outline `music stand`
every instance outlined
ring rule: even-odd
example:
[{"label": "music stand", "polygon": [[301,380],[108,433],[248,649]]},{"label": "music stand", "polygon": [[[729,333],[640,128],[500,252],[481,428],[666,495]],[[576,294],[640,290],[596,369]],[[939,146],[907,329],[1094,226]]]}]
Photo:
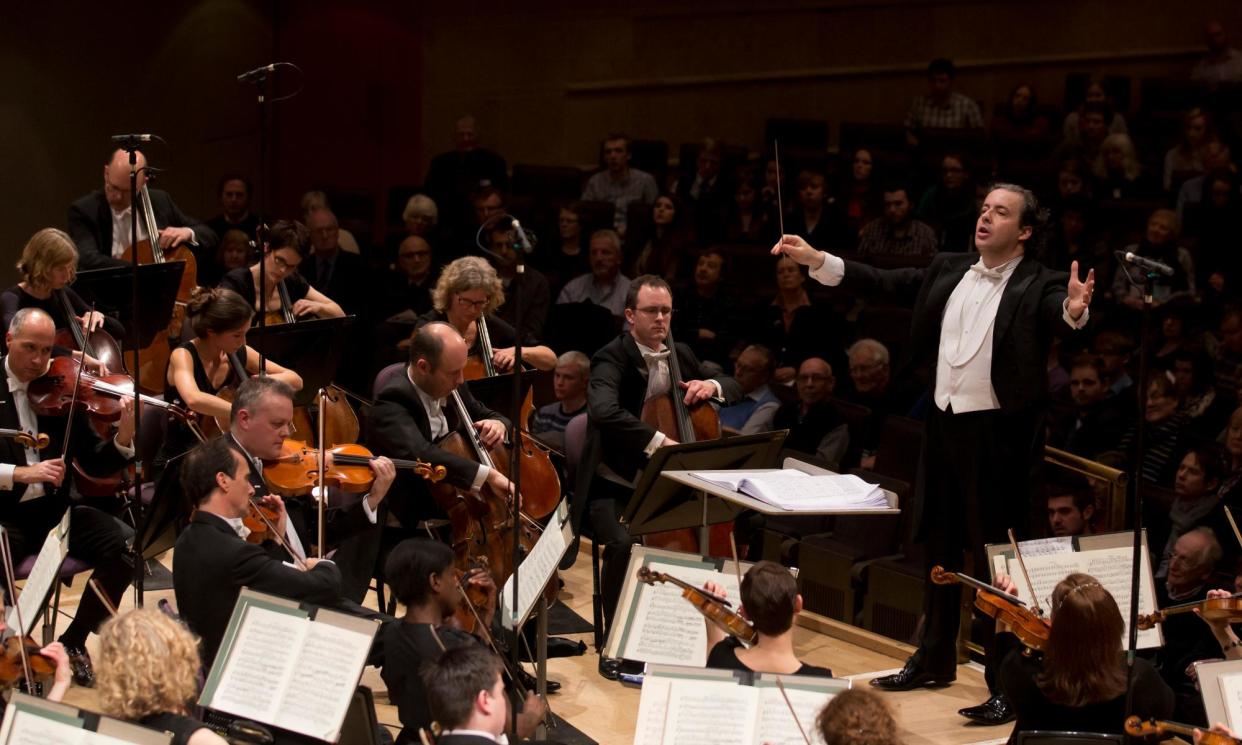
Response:
[{"label": "music stand", "polygon": [[266,327],[262,336],[254,339],[252,345],[260,355],[273,360],[287,368],[297,370],[303,381],[303,388],[295,395],[294,406],[304,406],[312,402],[318,390],[331,384],[339,366],[348,331],[357,318],[351,315],[337,318],[315,319]]},{"label": "music stand", "polygon": [[[143,290],[142,313],[136,320],[139,349],[145,349],[161,333],[167,333],[185,266],[184,260],[139,265],[137,279]],[[131,284],[135,269],[130,266],[119,266],[78,272],[72,286],[88,305],[93,303],[97,311],[122,320],[127,326],[127,332],[134,333],[128,324],[134,322],[134,301]]]},{"label": "music stand", "polygon": [[146,507],[144,518],[134,536],[134,552],[141,555],[143,561],[149,561],[173,548],[181,529],[188,520],[190,507],[181,488],[180,469],[184,453],[167,460],[163,471],[154,483],[151,503]]},{"label": "music stand", "polygon": [[632,536],[641,536],[649,533],[698,527],[700,531],[700,545],[708,546],[707,526],[732,520],[742,511],[741,507],[689,486],[660,477],[665,470],[746,470],[776,467],[788,430],[770,432],[661,447],[657,449],[646,467],[621,518]]},{"label": "music stand", "polygon": [[[466,381],[471,393],[478,402],[507,417],[514,409],[514,389],[512,372],[494,376]],[[553,378],[553,371],[528,370],[522,372],[520,400],[524,401],[527,394],[534,387],[538,387],[541,381]],[[527,422],[518,423],[521,428],[525,429]]]}]

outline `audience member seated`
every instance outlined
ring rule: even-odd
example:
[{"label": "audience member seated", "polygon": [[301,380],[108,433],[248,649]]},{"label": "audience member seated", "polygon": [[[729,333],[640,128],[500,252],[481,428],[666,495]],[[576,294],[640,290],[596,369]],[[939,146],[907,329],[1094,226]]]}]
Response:
[{"label": "audience member seated", "polygon": [[223,237],[229,230],[240,230],[252,241],[257,241],[257,230],[262,221],[260,217],[250,211],[251,187],[250,179],[240,174],[232,173],[222,177],[218,183],[217,194],[222,212],[206,222],[216,235]]},{"label": "audience member seated", "polygon": [[529,432],[556,449],[565,451],[565,430],[570,420],[586,411],[586,395],[590,372],[590,359],[580,351],[568,351],[558,356],[553,381],[556,401],[540,407],[533,412],[529,426]]},{"label": "audience member seated", "polygon": [[606,308],[618,319],[622,318],[625,307],[625,299],[630,287],[630,278],[620,273],[622,254],[621,236],[614,230],[600,230],[592,234],[589,243],[589,272],[570,280],[562,289],[557,299],[558,304],[588,301]]},{"label": "audience member seated", "polygon": [[1201,201],[1194,205],[1186,205],[1187,235],[1193,229],[1199,277],[1210,281],[1201,283],[1200,287],[1210,287],[1218,299],[1226,296],[1235,297],[1242,293],[1242,257],[1235,248],[1236,234],[1236,216],[1242,208],[1242,193],[1239,189],[1239,175],[1233,171],[1218,169],[1207,174]]},{"label": "audience member seated", "polygon": [[1182,536],[1205,522],[1217,504],[1216,496],[1223,476],[1223,463],[1215,446],[1192,446],[1181,459],[1174,484],[1174,499],[1165,520],[1154,526],[1153,535],[1167,533],[1167,542],[1154,547],[1153,557],[1158,563],[1154,576],[1161,580],[1167,578],[1175,546]]},{"label": "audience member seated", "polygon": [[[1148,219],[1144,239],[1139,243],[1130,245],[1122,250],[1126,253],[1131,253],[1166,264],[1174,270],[1173,276],[1157,276],[1153,288],[1153,307],[1158,307],[1178,297],[1193,297],[1196,287],[1194,262],[1190,252],[1179,244],[1180,232],[1180,222],[1176,213],[1169,209],[1156,209]],[[1133,310],[1142,310],[1146,270],[1130,263],[1120,263],[1117,268],[1111,287],[1111,294],[1114,301]]]},{"label": "audience member seated", "polygon": [[[1175,175],[1192,173],[1197,174],[1203,172],[1203,148],[1210,142],[1216,139],[1215,134],[1211,131],[1207,114],[1201,108],[1194,108],[1183,114],[1181,136],[1177,145],[1167,151],[1163,163],[1163,188],[1166,193],[1173,191]],[[1180,189],[1180,180],[1176,186]]]},{"label": "audience member seated", "polygon": [[1110,397],[1117,397],[1120,403],[1129,408],[1137,407],[1137,399],[1134,387],[1135,382],[1129,373],[1129,367],[1135,348],[1135,339],[1125,331],[1114,329],[1101,332],[1093,339],[1092,354],[1100,358],[1103,365],[1103,373]]},{"label": "audience member seated", "polygon": [[497,655],[480,645],[463,645],[445,652],[422,671],[424,685],[427,692],[427,707],[433,721],[437,722],[441,733],[436,738],[437,745],[493,745],[504,742],[505,733],[515,730],[520,738],[530,737],[546,714],[546,705],[532,692],[528,691],[515,725],[511,724],[513,714],[503,673],[504,665]]},{"label": "audience member seated", "polygon": [[[693,228],[696,235],[707,245],[723,238],[723,227],[726,211],[733,189],[721,173],[723,161],[723,145],[715,138],[706,138],[702,143],[696,159],[696,165],[693,178],[685,177],[678,180],[671,189],[687,212],[681,221]],[[636,272],[636,276],[649,272]]]},{"label": "audience member seated", "polygon": [[[785,233],[798,235],[814,245],[841,246],[844,238],[842,227],[834,214],[828,207],[825,175],[819,172],[805,169],[798,174],[796,185],[796,200],[790,213],[785,222]],[[847,247],[852,246],[852,240]]]},{"label": "audience member seated", "polygon": [[[1169,615],[1161,626],[1165,643],[1155,651],[1154,657],[1162,678],[1174,692],[1176,699],[1175,715],[1178,720],[1202,726],[1206,723],[1201,694],[1188,672],[1195,661],[1221,657],[1221,651],[1210,628],[1191,613]],[[1222,556],[1222,549],[1212,529],[1207,527],[1197,527],[1186,532],[1175,543],[1169,556],[1167,578],[1156,584],[1156,605],[1161,608],[1205,599],[1210,588],[1209,583]]]},{"label": "audience member seated", "polygon": [[378,318],[385,319],[406,312],[416,317],[429,310],[432,305],[430,291],[434,286],[435,274],[432,269],[434,264],[432,248],[428,241],[420,235],[410,235],[405,238],[398,247],[396,262],[389,267],[389,271],[384,275],[380,290],[381,296],[378,302]]},{"label": "audience member seated", "polygon": [[[795,654],[793,644],[793,623],[803,606],[795,578],[788,568],[772,561],[760,561],[750,568],[742,578],[740,585],[740,604],[736,611],[750,622],[759,637],[754,645],[747,647],[714,623],[705,619],[708,655],[706,668],[777,674],[832,677],[832,670],[802,663]],[[707,592],[727,600],[725,589],[712,581],[703,586]]]},{"label": "audience member seated", "polygon": [[595,174],[589,179],[581,197],[583,201],[597,201],[615,204],[614,227],[618,234],[625,236],[628,207],[632,203],[652,204],[660,191],[654,179],[649,173],[630,167],[630,139],[627,135],[615,133],[607,135],[602,144],[602,150],[605,169]]},{"label": "audience member seated", "polygon": [[771,350],[759,345],[749,345],[739,354],[734,365],[734,378],[740,386],[743,394],[742,401],[719,410],[721,425],[726,433],[748,435],[772,430],[775,413],[781,404],[769,385],[775,364]]},{"label": "audience member seated", "polygon": [[1057,192],[1058,202],[1063,202],[1076,198],[1087,200],[1089,204],[1092,196],[1090,174],[1089,168],[1085,160],[1080,156],[1071,153],[1060,158],[1058,162],[1057,175]]},{"label": "audience member seated", "polygon": [[1076,110],[1069,113],[1064,120],[1062,133],[1066,143],[1077,146],[1084,144],[1081,138],[1084,132],[1083,123],[1084,114],[1089,111],[1100,112],[1103,116],[1102,124],[1104,128],[1103,133],[1095,132],[1095,127],[1090,127],[1091,132],[1090,137],[1101,143],[1106,134],[1116,133],[1127,134],[1128,128],[1124,116],[1119,112],[1115,112],[1111,98],[1101,78],[1092,78],[1086,84],[1083,101]]},{"label": "audience member seated", "polygon": [[942,158],[940,180],[925,192],[920,200],[915,216],[933,228],[937,236],[940,250],[958,252],[969,251],[973,245],[973,236],[978,215],[977,202],[971,166],[963,154],[949,153]]},{"label": "audience member seated", "polygon": [[722,276],[726,258],[716,249],[709,248],[699,255],[690,288],[677,293],[673,318],[674,337],[681,343],[688,344],[703,363],[718,366],[721,371],[731,355],[738,332],[737,297],[723,286]]},{"label": "audience member seated", "polygon": [[862,429],[862,468],[872,468],[874,464],[874,453],[878,447],[885,420],[891,415],[905,416],[910,410],[919,394],[906,386],[899,385],[892,380],[889,350],[878,340],[865,338],[859,340],[848,348],[847,353],[852,390],[841,397],[867,407],[871,412]]},{"label": "audience member seated", "polygon": [[[1171,374],[1166,372],[1156,372],[1151,377],[1148,384],[1144,414],[1147,425],[1144,436],[1144,458],[1140,468],[1143,481],[1169,488],[1173,483],[1178,463],[1176,457],[1182,450],[1188,435],[1186,417],[1178,411],[1179,402]],[[1132,424],[1123,436],[1120,448],[1127,457],[1126,463],[1132,463],[1136,454],[1136,424]]]},{"label": "audience member seated", "polygon": [[340,237],[341,232],[336,216],[328,209],[314,211],[308,218],[307,228],[310,234],[311,251],[297,269],[309,284],[325,296],[333,298],[346,314],[361,315],[370,309],[371,292],[365,260],[356,253],[350,253],[344,250]]},{"label": "audience member seated", "polygon": [[1071,414],[1053,422],[1049,444],[1085,458],[1095,460],[1101,453],[1119,450],[1128,425],[1133,407],[1126,406],[1120,398],[1109,395],[1109,382],[1102,358],[1084,354],[1074,359],[1070,367],[1069,389],[1074,408]]},{"label": "audience member seated", "polygon": [[1208,175],[1216,171],[1222,170],[1236,173],[1237,169],[1233,161],[1230,146],[1219,141],[1212,141],[1203,146],[1202,154],[1203,173],[1185,181],[1178,193],[1176,207],[1180,219],[1186,216],[1187,206],[1191,204],[1201,204],[1207,195]]},{"label": "audience member seated", "polygon": [[1015,140],[1045,137],[1050,131],[1050,123],[1046,115],[1039,110],[1037,98],[1033,87],[1023,82],[1012,89],[1007,100],[991,121],[991,133],[996,140]]},{"label": "audience member seated", "polygon": [[[488,232],[491,261],[505,291],[505,300],[496,311],[497,316],[516,328],[523,339],[536,339],[541,338],[548,314],[551,299],[548,281],[542,273],[533,267],[527,266],[519,278],[517,270],[521,248],[514,230],[494,227]],[[521,306],[522,320],[521,327],[517,326],[517,310],[519,302]],[[514,292],[515,282],[520,292]]]},{"label": "audience member seated", "polygon": [[1123,634],[1124,625],[1120,609],[1112,595],[1092,576],[1075,572],[1057,584],[1050,599],[1051,629],[1042,657],[1012,649],[1000,665],[999,681],[1018,717],[1009,743],[1014,743],[1022,732],[1045,730],[1123,734],[1126,715],[1135,714],[1143,718],[1169,719],[1174,709],[1173,693],[1146,659],[1136,659],[1133,682],[1128,686]]},{"label": "audience member seated", "polygon": [[439,209],[434,200],[426,194],[419,193],[411,196],[408,200],[402,212],[402,219],[404,227],[408,236],[417,236],[422,238],[430,244],[438,241]]},{"label": "audience member seated", "polygon": [[1172,355],[1170,369],[1174,378],[1174,387],[1180,399],[1179,411],[1186,416],[1191,432],[1205,441],[1215,441],[1227,423],[1228,419],[1236,404],[1235,398],[1219,395],[1214,385],[1210,360],[1205,354],[1197,349],[1183,349]]},{"label": "audience member seated", "polygon": [[98,667],[100,709],[105,715],[173,734],[173,745],[224,745],[228,742],[191,714],[198,696],[198,676],[201,665],[197,639],[187,628],[164,612],[149,608],[136,608],[109,619],[100,630],[100,649]]},{"label": "audience member seated", "polygon": [[878,171],[875,167],[873,153],[868,148],[858,148],[852,155],[848,178],[838,185],[835,209],[841,214],[840,219],[843,224],[844,237],[855,241],[865,226],[881,216],[883,206],[881,184]]},{"label": "audience member seated", "polygon": [[734,186],[732,202],[726,208],[723,240],[728,243],[767,243],[773,236],[773,227],[768,218],[772,215],[760,200],[760,184],[751,168],[742,168]]},{"label": "audience member seated", "polygon": [[536,248],[534,263],[544,274],[548,281],[550,293],[556,298],[567,282],[590,271],[587,248],[585,244],[582,223],[582,213],[580,204],[576,201],[558,209],[558,239],[555,243],[548,241]]},{"label": "audience member seated", "polygon": [[1125,134],[1109,134],[1101,145],[1099,154],[1093,164],[1093,171],[1096,178],[1094,192],[1100,199],[1127,200],[1147,198],[1157,193],[1152,180],[1143,172],[1132,140]]},{"label": "audience member seated", "polygon": [[884,189],[883,194],[884,213],[882,218],[873,220],[863,228],[858,241],[857,251],[861,256],[873,255],[919,257],[931,258],[938,250],[938,241],[935,231],[928,225],[912,218],[912,206],[909,187],[902,185],[894,185]]},{"label": "audience member seated", "polygon": [[844,345],[839,338],[839,322],[830,308],[812,303],[805,289],[806,276],[801,267],[789,257],[781,257],[776,264],[777,295],[770,304],[759,306],[753,314],[756,327],[751,334],[752,339],[774,351],[777,357],[777,369],[774,375],[775,382],[787,384],[795,377],[797,366],[808,357],[817,356],[825,359],[839,368],[844,366]]},{"label": "audience member seated", "polygon": [[898,732],[898,727],[887,706],[879,695],[862,688],[853,688],[835,695],[822,709],[816,720],[815,726],[823,745],[897,745],[901,742]]},{"label": "audience member seated", "polygon": [[904,122],[907,134],[907,141],[912,146],[918,146],[923,130],[929,128],[970,130],[983,128],[983,121],[978,105],[973,99],[953,90],[956,73],[955,65],[949,59],[939,58],[932,61],[927,68],[928,94],[913,98]]},{"label": "audience member seated", "polygon": [[466,256],[478,256],[488,245],[488,231],[499,222],[506,211],[505,196],[503,192],[494,186],[485,186],[472,191],[469,196],[469,217],[456,225],[455,232],[451,242],[451,254],[441,258],[445,262]]},{"label": "audience member seated", "polygon": [[1215,350],[1213,367],[1218,394],[1226,398],[1236,398],[1242,387],[1242,306],[1231,306],[1226,308],[1221,318],[1219,330],[1219,338],[1214,346]]},{"label": "audience member seated", "polygon": [[657,197],[652,206],[650,223],[632,226],[627,238],[627,243],[633,247],[632,253],[634,259],[629,272],[630,277],[650,274],[661,277],[674,286],[680,286],[688,276],[695,253],[695,240],[689,214],[684,205],[675,194],[666,192]]},{"label": "audience member seated", "polygon": [[424,189],[440,209],[442,223],[456,229],[469,223],[469,195],[482,188],[491,187],[503,191],[508,189],[507,165],[504,158],[480,145],[479,130],[474,116],[466,115],[454,121],[454,149],[437,155],[432,159],[423,183]]},{"label": "audience member seated", "polygon": [[211,287],[217,285],[224,275],[233,270],[248,266],[256,252],[251,239],[242,230],[232,229],[221,234],[220,242],[215,251],[214,261],[199,265],[197,279],[200,286]]},{"label": "audience member seated", "polygon": [[1047,501],[1048,528],[1051,536],[1063,538],[1091,534],[1093,530],[1092,523],[1096,512],[1095,498],[1091,488],[1080,480],[1071,480],[1068,476],[1048,481],[1046,485]]},{"label": "audience member seated", "polygon": [[773,428],[790,430],[784,444],[787,448],[816,456],[834,468],[839,468],[850,444],[850,434],[846,423],[831,402],[836,380],[831,367],[824,359],[812,357],[802,362],[795,378],[797,401],[781,405],[773,419]]},{"label": "audience member seated", "polygon": [[[326,193],[320,190],[313,190],[304,193],[300,200],[300,206],[302,213],[302,224],[310,225],[310,216],[319,211],[331,209]],[[351,231],[338,227],[338,240],[341,250],[354,254],[360,254],[359,244]]]},{"label": "audience member seated", "polygon": [[[1080,275],[1094,269],[1098,278],[1113,276],[1112,262],[1113,258],[1107,242],[1099,238],[1090,199],[1081,194],[1072,194],[1063,198],[1058,205],[1050,236],[1044,246],[1041,262],[1046,266],[1067,267],[1074,261],[1078,262]],[[1078,176],[1069,173],[1074,179]]]},{"label": "audience member seated", "polygon": [[1195,66],[1190,75],[1192,81],[1206,84],[1214,88],[1221,84],[1238,83],[1242,82],[1242,53],[1230,46],[1227,31],[1219,20],[1211,20],[1205,26],[1205,36],[1207,47],[1207,53]]},{"label": "audience member seated", "polygon": [[[1153,321],[1159,328],[1158,334],[1149,341],[1149,361],[1155,368],[1173,371],[1173,361],[1177,354],[1197,349],[1199,345],[1191,337],[1191,332],[1188,327],[1189,317],[1193,309],[1190,297],[1184,297],[1166,304],[1153,314]],[[1179,386],[1179,395],[1184,397],[1185,393]]]},{"label": "audience member seated", "polygon": [[[1088,102],[1083,105],[1078,114],[1072,113],[1067,118],[1067,125],[1071,117],[1075,117],[1077,124],[1072,138],[1068,133],[1058,148],[1058,153],[1063,157],[1074,157],[1093,164],[1099,156],[1105,139],[1112,133],[1125,134],[1125,132],[1112,132],[1109,125],[1111,110],[1106,103]],[[1111,121],[1115,122],[1119,120],[1114,117]]]}]

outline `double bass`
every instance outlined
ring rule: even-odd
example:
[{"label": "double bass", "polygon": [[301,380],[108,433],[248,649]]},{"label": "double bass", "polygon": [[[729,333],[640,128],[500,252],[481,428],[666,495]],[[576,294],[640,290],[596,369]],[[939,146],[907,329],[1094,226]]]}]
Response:
[{"label": "double bass", "polygon": [[[709,400],[686,406],[680,385],[682,378],[675,344],[670,330],[664,342],[669,352],[667,360],[670,376],[670,390],[668,395],[655,396],[645,402],[640,416],[641,420],[679,443],[687,443],[721,438],[722,432],[719,415]],[[648,546],[689,553],[728,557],[731,553],[730,537],[733,530],[733,520],[709,526],[709,545],[704,552],[697,531],[689,528],[652,533],[644,536],[644,543]]]},{"label": "double bass", "polygon": [[150,344],[138,352],[140,365],[135,366],[132,352],[126,354],[126,368],[133,372],[141,390],[154,396],[164,392],[165,373],[171,352],[170,339],[180,339],[186,313],[186,306],[197,283],[197,269],[195,257],[187,244],[164,249],[159,246],[159,231],[146,184],[139,188],[133,206],[134,219],[140,220],[147,236],[125,250],[121,259],[131,263],[136,252],[140,264],[160,264],[172,261],[183,261],[184,265],[173,311],[166,333],[158,333]]}]

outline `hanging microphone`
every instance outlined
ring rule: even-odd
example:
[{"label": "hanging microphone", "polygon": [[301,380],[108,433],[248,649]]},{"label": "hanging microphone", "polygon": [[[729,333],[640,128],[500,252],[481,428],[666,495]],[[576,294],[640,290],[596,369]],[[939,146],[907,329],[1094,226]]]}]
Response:
[{"label": "hanging microphone", "polygon": [[126,134],[114,135],[110,137],[111,142],[121,144],[144,142],[150,142],[156,137],[151,134],[139,133],[141,134]]},{"label": "hanging microphone", "polygon": [[520,224],[519,220],[515,217],[511,217],[511,227],[515,232],[523,251],[527,254],[533,253],[533,246],[528,238],[527,234]]},{"label": "hanging microphone", "polygon": [[245,72],[237,76],[237,82],[242,83],[250,82],[254,80],[261,79],[274,71],[279,63],[273,63]]},{"label": "hanging microphone", "polygon": [[1175,272],[1172,267],[1164,263],[1140,256],[1132,252],[1118,252],[1123,260],[1126,262],[1150,272],[1160,273],[1166,276],[1173,276]]}]

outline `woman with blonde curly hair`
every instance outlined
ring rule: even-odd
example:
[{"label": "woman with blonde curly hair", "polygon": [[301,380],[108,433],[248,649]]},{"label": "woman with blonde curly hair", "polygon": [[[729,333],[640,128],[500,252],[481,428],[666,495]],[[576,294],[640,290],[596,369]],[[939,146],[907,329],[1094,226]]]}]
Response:
[{"label": "woman with blonde curly hair", "polygon": [[851,689],[836,695],[826,704],[816,719],[816,726],[825,745],[898,745],[897,726],[886,704],[878,695],[863,689]]},{"label": "woman with blonde curly hair", "polygon": [[99,631],[100,652],[97,663],[97,680],[101,708],[106,715],[173,733],[173,745],[219,745],[227,742],[200,721],[190,716],[189,707],[198,693],[196,676],[200,666],[197,638],[181,624],[158,610],[134,609],[108,620]]},{"label": "woman with blonde curly hair", "polygon": [[[470,356],[481,359],[478,324],[483,321],[492,347],[492,362],[497,373],[507,373],[513,370],[517,334],[513,326],[495,315],[494,311],[505,302],[505,289],[495,269],[483,258],[470,256],[457,259],[444,267],[432,292],[433,310],[420,317],[418,327],[434,321],[447,322],[462,335],[468,346]],[[533,339],[523,339],[523,361],[540,370],[552,370],[556,364],[556,354],[548,347],[539,344]]]},{"label": "woman with blonde curly hair", "polygon": [[[71,323],[78,325],[88,334],[102,327],[119,340],[124,338],[125,327],[116,320],[91,309],[69,285],[76,279],[78,253],[69,235],[60,229],[45,228],[35,233],[28,241],[16,266],[23,276],[20,282],[0,293],[4,328],[8,328],[15,314],[23,308],[34,307],[44,311],[53,319],[57,331],[67,329]],[[62,297],[67,299],[72,310],[72,317],[66,313]],[[98,370],[98,363],[88,357],[88,362]],[[81,358],[81,353],[75,351],[73,356]]]}]

